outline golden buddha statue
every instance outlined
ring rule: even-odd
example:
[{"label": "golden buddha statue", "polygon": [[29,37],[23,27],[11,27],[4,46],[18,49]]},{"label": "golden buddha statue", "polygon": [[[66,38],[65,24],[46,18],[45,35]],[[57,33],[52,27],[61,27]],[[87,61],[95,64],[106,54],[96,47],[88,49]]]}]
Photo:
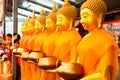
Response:
[{"label": "golden buddha statue", "polygon": [[45,25],[48,31],[50,32],[54,32],[56,28],[56,19],[57,21],[56,17],[57,13],[56,15],[57,11],[56,6],[54,2],[53,7],[51,13],[48,14],[46,18],[46,25]]},{"label": "golden buddha statue", "polygon": [[24,27],[25,25],[25,30],[24,28],[25,32],[25,37],[23,43],[23,47],[26,51],[27,49],[27,45],[26,47],[27,43],[28,39],[29,41],[29,36],[28,25],[30,21],[30,19],[29,17],[25,24]]},{"label": "golden buddha statue", "polygon": [[26,30],[28,34],[28,37],[27,37],[25,42],[23,43],[26,45],[25,49],[28,49],[26,50],[30,51],[32,46],[31,47],[31,42],[32,42],[34,35],[33,37],[34,31],[35,19],[35,15],[33,10],[33,14],[31,19],[29,20],[27,29]]},{"label": "golden buddha statue", "polygon": [[43,49],[42,50],[43,43],[48,36],[49,34],[49,32],[45,30],[45,25],[46,15],[45,17],[44,12],[42,8],[41,11],[40,15],[36,20],[35,24],[35,28],[36,32],[40,32],[39,33],[36,37],[34,43],[34,51],[42,51]]},{"label": "golden buddha statue", "polygon": [[23,35],[22,36],[20,40],[20,48],[23,48],[23,41],[26,36],[26,21],[27,23],[29,19],[29,15],[27,18],[21,26],[21,31]]},{"label": "golden buddha statue", "polygon": [[34,11],[33,10],[32,17],[29,22],[28,25],[27,32],[28,30],[29,34],[35,33],[34,32],[35,20],[36,19]]},{"label": "golden buddha statue", "polygon": [[58,10],[57,15],[57,23],[56,23],[59,28],[61,31],[62,32],[60,37],[59,37],[55,43],[55,49],[53,55],[59,59],[60,60],[64,62],[74,62],[77,60],[75,60],[77,56],[75,53],[76,51],[75,49],[77,44],[81,39],[81,37],[79,33],[77,32],[73,26],[74,26],[74,23],[77,16],[77,13],[76,8],[69,3],[68,0],[65,0],[64,5]]},{"label": "golden buddha statue", "polygon": [[[30,44],[34,36],[33,35],[34,31],[34,27],[35,19],[34,11],[33,10],[33,14],[31,19],[27,21],[29,22],[26,22],[26,26],[25,30],[26,32],[26,36],[23,42],[23,47],[27,52],[22,53],[21,58],[24,59],[28,59],[29,55],[28,53],[29,53],[31,46],[31,44]],[[21,64],[22,70],[24,70],[24,72],[22,72],[23,76],[24,76],[25,75],[25,79],[28,80],[29,80],[33,77],[29,75],[32,75],[29,73],[31,73],[29,69],[31,69],[30,66],[30,64],[28,62],[21,60]],[[23,65],[24,65],[24,66],[23,67]],[[30,74],[27,74],[28,73]],[[23,77],[23,78],[24,78],[24,77]]]},{"label": "golden buddha statue", "polygon": [[[23,34],[22,38],[20,40],[20,48],[19,47],[18,52],[22,52],[22,55],[25,50],[26,52],[25,47],[27,45],[24,44],[28,36],[27,27],[28,27],[28,23],[30,19],[30,17],[28,16],[21,28],[21,31]],[[28,79],[27,72],[28,68],[27,70],[27,63],[23,60],[20,58],[20,62],[21,72],[21,80],[27,80]],[[25,49],[20,49],[23,48]]]},{"label": "golden buddha statue", "polygon": [[46,29],[51,33],[48,37],[44,42],[43,47],[43,51],[46,55],[47,56],[54,56],[52,55],[54,50],[55,44],[56,39],[57,40],[61,33],[62,32],[58,31],[56,33],[56,25],[57,17],[56,19],[57,15],[57,11],[55,3],[53,5],[52,12],[50,13],[49,14],[46,18]]},{"label": "golden buddha statue", "polygon": [[32,45],[34,44],[34,40],[36,36],[35,31],[35,22],[36,16],[35,18],[34,10],[33,12],[32,19],[30,21],[28,25],[28,31],[31,38],[30,37],[27,43],[28,48],[29,52],[31,50],[33,50],[33,46]]},{"label": "golden buddha statue", "polygon": [[116,80],[116,76],[118,71],[118,58],[117,60],[118,54],[118,47],[115,41],[112,36],[101,27],[103,21],[106,13],[107,9],[105,2],[101,0],[87,0],[87,1],[83,3],[80,9],[80,13],[81,19],[80,21],[84,28],[85,29],[89,31],[89,32],[79,43],[77,49],[78,54],[79,58],[79,63],[83,66],[84,72],[84,77],[81,79],[79,80]]},{"label": "golden buddha statue", "polygon": [[[35,28],[34,26],[35,30],[35,33],[33,33],[37,35],[36,36],[34,40],[34,43],[31,45],[33,46],[32,51],[29,56],[31,59],[37,59],[44,56],[44,53],[42,53],[42,47],[43,43],[49,34],[48,31],[45,30],[45,23],[46,17],[44,13],[43,9],[41,9],[40,14],[36,19],[35,22]],[[41,77],[42,71],[39,67],[38,69],[38,66],[33,64],[31,64],[31,68],[33,68],[31,73],[33,77],[32,78],[36,80],[41,79],[39,80],[44,80],[40,78],[44,78],[42,77],[44,76]],[[34,75],[35,74],[37,75]]]},{"label": "golden buddha statue", "polygon": [[44,31],[45,25],[46,15],[45,17],[44,11],[41,7],[40,15],[36,18],[35,25],[35,31],[36,33],[40,33],[40,32]]},{"label": "golden buddha statue", "polygon": [[[56,19],[57,15],[57,12],[56,5],[54,2],[51,13],[48,14],[46,18],[46,28],[47,30],[50,34],[46,40],[44,41],[43,48],[43,52],[44,52],[46,56],[53,56],[53,54],[55,46],[55,42],[58,38],[60,36],[61,32],[56,30],[56,26],[57,18]],[[57,75],[59,74],[48,72],[45,71],[42,76],[43,76],[42,79],[42,80],[46,79],[44,80],[60,80],[60,77]]]}]

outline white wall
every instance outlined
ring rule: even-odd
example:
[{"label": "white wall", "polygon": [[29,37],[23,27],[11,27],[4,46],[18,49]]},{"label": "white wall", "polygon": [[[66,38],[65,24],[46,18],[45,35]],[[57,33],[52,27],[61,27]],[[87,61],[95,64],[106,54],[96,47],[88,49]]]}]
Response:
[{"label": "white wall", "polygon": [[[6,21],[6,31],[5,29],[6,34],[9,33],[13,34],[13,22],[11,21]],[[21,27],[21,24],[24,22],[18,22],[18,35],[19,33],[22,37],[21,29],[20,31]]]}]

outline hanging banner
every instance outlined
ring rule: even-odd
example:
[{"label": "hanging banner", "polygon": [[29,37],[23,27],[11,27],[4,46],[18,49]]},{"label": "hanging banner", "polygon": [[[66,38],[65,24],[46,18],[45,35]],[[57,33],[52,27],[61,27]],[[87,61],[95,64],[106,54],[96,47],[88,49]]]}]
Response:
[{"label": "hanging banner", "polygon": [[103,26],[103,28],[111,34],[119,45],[120,48],[120,20],[112,20],[114,21],[104,22],[105,23],[101,26]]},{"label": "hanging banner", "polygon": [[4,15],[4,0],[0,0],[0,21],[3,21]]},{"label": "hanging banner", "polygon": [[114,21],[104,22],[103,27],[106,31],[110,32],[110,34],[112,34],[114,36],[120,36],[120,20],[112,20]]},{"label": "hanging banner", "polygon": [[0,0],[0,43],[1,45],[1,40],[3,33],[3,28],[4,16],[4,0]]}]

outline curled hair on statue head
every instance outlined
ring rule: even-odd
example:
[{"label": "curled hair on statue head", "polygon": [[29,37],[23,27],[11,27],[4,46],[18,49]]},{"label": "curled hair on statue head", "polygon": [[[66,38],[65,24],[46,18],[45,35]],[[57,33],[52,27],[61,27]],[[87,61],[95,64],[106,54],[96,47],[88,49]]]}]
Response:
[{"label": "curled hair on statue head", "polygon": [[62,7],[58,10],[57,15],[60,14],[64,15],[65,17],[71,21],[72,19],[72,26],[73,26],[75,21],[77,17],[77,11],[75,7],[70,4],[68,0],[65,0],[65,1]]},{"label": "curled hair on statue head", "polygon": [[101,14],[102,16],[102,20],[101,24],[103,22],[106,14],[107,8],[107,7],[106,3],[102,0],[86,0],[88,1],[84,2],[80,8],[81,10],[85,8],[87,8],[93,12],[97,17]]}]

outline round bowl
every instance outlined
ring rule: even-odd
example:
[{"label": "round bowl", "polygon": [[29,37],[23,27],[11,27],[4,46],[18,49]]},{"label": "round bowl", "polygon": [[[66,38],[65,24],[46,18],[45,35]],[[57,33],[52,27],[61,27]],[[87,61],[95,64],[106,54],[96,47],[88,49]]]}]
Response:
[{"label": "round bowl", "polygon": [[29,52],[22,52],[21,58],[26,61],[28,60]]},{"label": "round bowl", "polygon": [[41,52],[32,52],[27,56],[29,57],[29,61],[27,62],[33,62],[38,63],[38,59],[45,56],[45,54]]},{"label": "round bowl", "polygon": [[12,50],[13,54],[17,57],[21,56],[21,52],[17,52],[17,49],[16,48]]},{"label": "round bowl", "polygon": [[38,65],[39,67],[45,70],[54,69],[57,67],[58,62],[57,58],[56,58],[52,56],[46,56],[48,57],[39,58]]},{"label": "round bowl", "polygon": [[19,48],[18,47],[17,52],[21,52],[19,53],[24,52],[25,52],[27,51],[23,48]]},{"label": "round bowl", "polygon": [[57,72],[62,78],[70,80],[69,79],[71,80],[72,78],[73,80],[81,78],[83,75],[83,67],[78,63],[67,63],[61,62],[61,63],[60,67],[57,68]]}]

